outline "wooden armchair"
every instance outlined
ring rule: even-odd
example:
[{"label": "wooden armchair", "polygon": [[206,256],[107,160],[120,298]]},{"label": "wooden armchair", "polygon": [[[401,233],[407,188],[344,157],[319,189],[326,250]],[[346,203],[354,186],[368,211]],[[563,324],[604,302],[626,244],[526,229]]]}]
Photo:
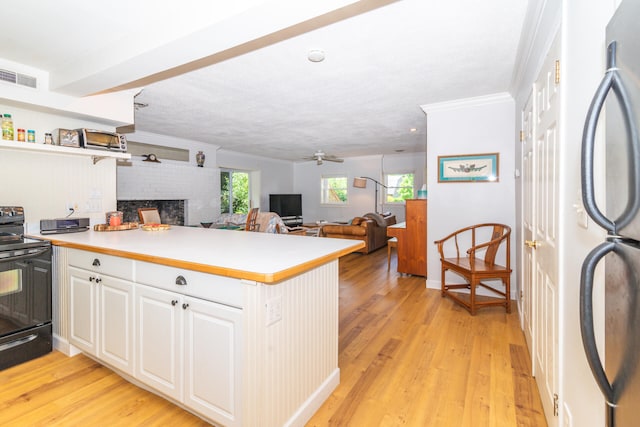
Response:
[{"label": "wooden armchair", "polygon": [[[437,245],[441,261],[441,290],[442,296],[448,296],[466,308],[473,316],[479,307],[493,305],[504,305],[507,313],[511,313],[510,286],[510,237],[511,229],[507,225],[491,223],[485,223],[471,226],[458,230],[444,238],[433,243]],[[463,277],[468,282],[464,284],[447,284],[444,279],[447,269]],[[500,297],[497,298],[483,298],[479,301],[476,297],[476,289],[480,285]],[[503,244],[505,248],[505,266],[495,264],[496,255]],[[470,237],[471,246],[461,258],[459,242],[468,242]],[[493,287],[483,282],[487,280],[501,280],[504,290]],[[449,248],[451,244],[455,245],[456,257],[445,258],[445,249]],[[482,243],[476,243],[477,234],[488,236],[490,232],[490,240]],[[462,288],[470,290],[469,298],[464,298],[462,293],[449,291]],[[484,251],[484,258],[477,257]]]}]

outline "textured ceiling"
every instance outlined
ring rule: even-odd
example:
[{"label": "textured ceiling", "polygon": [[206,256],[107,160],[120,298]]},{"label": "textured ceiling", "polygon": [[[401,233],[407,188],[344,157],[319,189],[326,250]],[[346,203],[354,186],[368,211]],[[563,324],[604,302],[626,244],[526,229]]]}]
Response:
[{"label": "textured ceiling", "polygon": [[[135,101],[149,105],[136,111],[135,129],[215,144],[229,150],[283,159],[299,160],[317,150],[343,157],[373,154],[424,151],[426,137],[426,119],[420,105],[505,92],[510,85],[527,2],[523,0],[447,0],[401,0],[185,74],[145,85]],[[163,2],[127,2],[139,6],[129,9],[113,33],[106,31],[86,36],[97,46],[122,43],[124,35],[129,46],[156,37],[158,44],[212,23],[210,19],[199,18],[208,2],[189,0],[174,9],[187,8],[195,13],[191,29],[180,27],[162,32],[158,24],[172,17],[164,7],[153,17],[144,11]],[[61,67],[55,57],[75,58],[88,48],[84,39],[67,47],[63,41],[74,34],[60,34],[50,27],[51,34],[57,34],[53,56],[39,48],[28,55],[16,49],[0,56],[43,69]],[[119,11],[109,6],[97,12],[94,2],[64,2],[45,2],[53,14],[53,3],[64,8],[75,4],[88,16],[93,13],[100,23]],[[218,18],[243,11],[262,1],[235,2],[235,10],[217,10]],[[307,60],[307,51],[321,48],[327,56],[323,62],[313,63]],[[23,0],[20,4],[43,4],[34,0]],[[184,54],[177,49],[168,55]]]}]

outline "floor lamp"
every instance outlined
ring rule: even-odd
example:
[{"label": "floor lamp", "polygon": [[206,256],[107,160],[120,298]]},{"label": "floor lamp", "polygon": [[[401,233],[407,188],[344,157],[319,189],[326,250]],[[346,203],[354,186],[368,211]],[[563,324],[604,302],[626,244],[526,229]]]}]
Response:
[{"label": "floor lamp", "polygon": [[369,177],[364,176],[362,177],[355,177],[353,181],[353,187],[358,188],[366,188],[367,179],[373,181],[375,184],[375,192],[374,209],[375,213],[378,213],[377,209],[378,195],[378,186],[381,186],[385,188],[389,188],[387,186],[374,179]]}]

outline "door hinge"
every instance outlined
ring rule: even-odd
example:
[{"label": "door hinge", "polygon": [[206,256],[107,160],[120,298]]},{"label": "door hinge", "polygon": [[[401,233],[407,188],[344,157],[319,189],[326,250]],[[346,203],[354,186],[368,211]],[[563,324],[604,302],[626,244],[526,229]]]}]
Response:
[{"label": "door hinge", "polygon": [[524,294],[523,290],[520,290],[520,299],[522,300],[524,298]]},{"label": "door hinge", "polygon": [[554,393],[553,410],[554,416],[558,416],[559,414],[559,398],[557,393]]},{"label": "door hinge", "polygon": [[560,82],[560,62],[561,61],[557,60],[555,62],[555,84],[559,84]]},{"label": "door hinge", "polygon": [[520,132],[520,142],[523,142],[525,137],[524,136],[524,132],[522,129]]}]

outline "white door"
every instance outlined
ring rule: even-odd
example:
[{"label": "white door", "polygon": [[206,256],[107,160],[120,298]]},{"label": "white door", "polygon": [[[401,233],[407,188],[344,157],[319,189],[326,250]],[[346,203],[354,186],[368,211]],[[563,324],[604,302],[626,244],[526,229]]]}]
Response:
[{"label": "white door", "polygon": [[[530,354],[535,354],[533,335],[535,318],[534,304],[535,300],[534,291],[534,280],[533,269],[535,265],[535,249],[531,243],[534,239],[535,215],[535,165],[533,108],[534,104],[532,91],[522,113],[522,181],[523,185],[521,207],[522,205],[522,225],[524,244],[523,256],[522,283],[520,298],[521,321]],[[535,376],[535,366],[532,362],[532,372]]]},{"label": "white door", "polygon": [[558,361],[559,357],[558,328],[559,309],[558,300],[558,206],[559,194],[558,175],[559,131],[558,127],[560,111],[559,84],[556,80],[557,61],[560,55],[558,37],[550,49],[539,76],[534,85],[534,122],[534,188],[535,192],[533,237],[537,245],[535,256],[532,260],[534,311],[533,339],[535,375],[549,427],[557,426]]},{"label": "white door", "polygon": [[97,322],[96,301],[97,286],[95,283],[96,273],[72,267],[68,267],[69,276],[70,308],[70,342],[77,347],[86,352],[93,355],[97,355],[97,341],[96,337],[97,333],[96,320]]},{"label": "white door", "polygon": [[181,402],[183,389],[182,360],[183,349],[182,345],[183,329],[182,297],[174,293],[141,285],[136,285],[135,305],[137,322],[136,369],[136,378],[163,393]]},{"label": "white door", "polygon": [[185,297],[185,390],[184,403],[189,407],[229,427],[241,425],[241,382],[242,357],[241,350],[242,310],[199,299]]},{"label": "white door", "polygon": [[100,276],[101,280],[99,290],[99,310],[100,314],[98,323],[99,335],[99,357],[115,367],[128,374],[133,375],[133,343],[134,328],[133,309],[133,283],[107,276]]}]

